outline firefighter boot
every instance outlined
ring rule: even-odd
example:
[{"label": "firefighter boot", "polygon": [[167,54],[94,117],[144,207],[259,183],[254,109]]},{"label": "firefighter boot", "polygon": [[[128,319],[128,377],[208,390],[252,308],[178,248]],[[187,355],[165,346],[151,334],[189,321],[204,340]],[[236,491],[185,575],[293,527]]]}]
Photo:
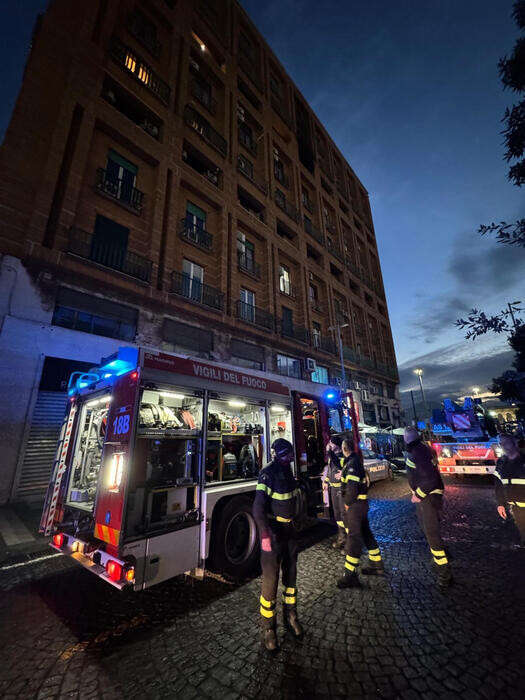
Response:
[{"label": "firefighter boot", "polygon": [[371,561],[366,565],[360,568],[363,575],[384,576],[385,572],[384,565],[382,560],[378,561]]},{"label": "firefighter boot", "polygon": [[354,588],[361,588],[362,586],[360,582],[356,572],[354,571],[351,573],[345,573],[337,582],[337,586],[339,589]]},{"label": "firefighter boot", "polygon": [[269,627],[263,628],[262,635],[262,639],[264,647],[267,651],[272,653],[278,651],[278,642],[275,627]]},{"label": "firefighter boot", "polygon": [[343,548],[345,544],[345,532],[340,527],[338,530],[338,534],[336,540],[332,543],[332,547],[335,549],[339,549],[339,550]]},{"label": "firefighter boot", "polygon": [[284,626],[295,638],[300,639],[303,637],[304,631],[302,626],[299,621],[296,608],[286,609],[290,606],[284,606]]},{"label": "firefighter boot", "polygon": [[438,571],[437,582],[438,589],[442,592],[446,591],[453,582],[452,572],[449,565],[443,567]]}]

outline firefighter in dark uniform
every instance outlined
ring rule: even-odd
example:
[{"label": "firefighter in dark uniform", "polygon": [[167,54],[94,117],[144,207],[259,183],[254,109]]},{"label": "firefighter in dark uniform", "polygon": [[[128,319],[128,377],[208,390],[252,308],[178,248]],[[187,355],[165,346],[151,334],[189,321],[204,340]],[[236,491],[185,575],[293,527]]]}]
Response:
[{"label": "firefighter in dark uniform", "polygon": [[304,632],[298,620],[296,603],[297,599],[296,577],[297,573],[297,546],[296,533],[293,523],[297,511],[299,488],[290,466],[294,459],[293,446],[289,441],[279,437],[272,445],[272,461],[260,473],[253,508],[253,514],[258,526],[261,542],[262,589],[260,599],[260,609],[263,643],[268,651],[275,651],[278,647],[276,632],[276,605],[280,571],[282,571],[283,595],[283,615],[285,627],[298,639]]},{"label": "firefighter in dark uniform", "polygon": [[517,440],[511,435],[501,434],[499,440],[505,455],[498,459],[494,474],[495,480],[495,491],[498,512],[501,518],[507,520],[507,506],[509,506],[520,537],[520,547],[525,549],[525,458],[518,448]]},{"label": "firefighter in dark uniform", "polygon": [[364,466],[361,456],[353,449],[353,443],[345,439],[342,444],[344,459],[344,464],[341,478],[342,486],[342,495],[344,506],[344,522],[346,531],[345,554],[345,568],[343,577],[337,583],[338,588],[357,588],[361,586],[357,573],[357,569],[364,544],[368,551],[369,566],[362,567],[360,572],[366,575],[384,575],[384,567],[379,547],[370,527],[368,519],[368,491]]},{"label": "firefighter in dark uniform", "polygon": [[337,549],[343,549],[345,542],[345,528],[343,520],[344,509],[343,504],[341,488],[341,478],[344,459],[341,450],[341,439],[333,435],[327,444],[326,448],[327,464],[324,479],[324,487],[328,490],[335,520],[338,527],[338,535],[332,546]]},{"label": "firefighter in dark uniform", "polygon": [[438,587],[445,590],[452,581],[452,577],[449,561],[440,532],[440,516],[443,504],[444,485],[439,471],[436,453],[429,446],[423,443],[416,428],[407,427],[404,433],[404,439],[407,451],[406,464],[409,484],[412,491],[412,502],[416,503],[418,521],[424,533],[431,551],[433,562],[437,572]]}]

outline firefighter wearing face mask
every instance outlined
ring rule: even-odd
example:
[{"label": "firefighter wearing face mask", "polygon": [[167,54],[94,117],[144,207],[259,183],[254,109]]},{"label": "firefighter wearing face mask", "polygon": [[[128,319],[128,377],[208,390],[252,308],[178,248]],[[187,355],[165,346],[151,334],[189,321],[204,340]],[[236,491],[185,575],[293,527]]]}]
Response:
[{"label": "firefighter wearing face mask", "polygon": [[260,599],[260,610],[263,644],[269,652],[277,651],[278,645],[276,631],[276,610],[279,575],[282,571],[283,595],[283,614],[285,627],[295,637],[299,638],[304,634],[297,615],[297,547],[296,532],[293,523],[296,516],[299,492],[298,483],[292,472],[291,463],[294,459],[293,445],[288,441],[279,437],[272,445],[272,461],[260,473],[253,508],[254,518],[258,526],[261,542],[262,589]]}]

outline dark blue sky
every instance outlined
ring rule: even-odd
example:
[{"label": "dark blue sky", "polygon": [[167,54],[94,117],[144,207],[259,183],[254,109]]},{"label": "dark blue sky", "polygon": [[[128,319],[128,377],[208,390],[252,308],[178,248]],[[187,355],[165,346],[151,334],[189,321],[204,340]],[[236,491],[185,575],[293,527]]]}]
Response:
[{"label": "dark blue sky", "polygon": [[[514,96],[503,92],[497,73],[497,58],[510,51],[518,35],[511,18],[512,0],[367,0],[329,0],[322,3],[311,0],[242,0],[242,3],[370,193],[403,389],[416,388],[411,369],[418,364],[423,366],[429,393],[464,393],[470,385],[483,385],[508,365],[503,338],[468,344],[451,323],[473,305],[495,312],[508,300],[525,299],[524,253],[479,238],[475,231],[480,223],[525,215],[525,192],[508,184],[503,154],[500,117]],[[35,15],[46,5],[45,0],[26,0],[3,12],[3,39],[0,50],[4,76],[0,114],[0,134],[3,134],[17,92]]]}]

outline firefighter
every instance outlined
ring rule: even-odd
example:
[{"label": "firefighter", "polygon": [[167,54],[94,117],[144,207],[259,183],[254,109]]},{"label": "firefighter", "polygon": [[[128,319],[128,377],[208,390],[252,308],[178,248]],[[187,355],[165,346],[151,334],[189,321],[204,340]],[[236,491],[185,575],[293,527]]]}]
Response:
[{"label": "firefighter", "polygon": [[345,542],[345,528],[343,520],[343,515],[344,511],[341,490],[341,477],[344,460],[341,450],[341,442],[340,438],[331,436],[326,446],[327,464],[324,474],[323,488],[327,490],[331,501],[334,517],[338,527],[338,534],[337,538],[332,545],[335,549],[343,549]]},{"label": "firefighter", "polygon": [[283,615],[285,627],[297,638],[303,637],[303,629],[298,619],[296,606],[297,596],[296,580],[297,568],[297,546],[296,533],[293,522],[297,509],[299,488],[290,466],[294,458],[293,445],[288,441],[280,437],[272,443],[272,460],[260,473],[253,508],[253,514],[259,529],[261,546],[262,589],[260,599],[260,609],[263,645],[270,652],[276,651],[278,647],[276,632],[276,606],[280,569],[282,573],[283,593]]},{"label": "firefighter", "polygon": [[370,527],[368,519],[368,499],[366,477],[362,458],[353,448],[352,442],[345,439],[342,444],[344,463],[341,479],[342,485],[342,497],[344,505],[344,522],[346,531],[345,554],[345,569],[343,577],[338,580],[337,585],[340,589],[361,587],[357,573],[357,569],[364,544],[368,551],[369,565],[361,568],[361,573],[367,575],[384,575],[384,567],[379,547]]},{"label": "firefighter", "polygon": [[510,435],[502,434],[498,439],[505,455],[498,459],[494,474],[495,480],[495,491],[498,513],[502,519],[507,520],[507,512],[506,508],[508,503],[513,518],[519,532],[521,548],[525,548],[525,456],[520,452],[516,438]]},{"label": "firefighter", "polygon": [[444,485],[438,468],[437,459],[434,451],[422,442],[418,432],[415,428],[407,427],[404,433],[404,439],[407,451],[406,464],[409,484],[412,491],[412,502],[416,504],[417,515],[419,523],[426,537],[437,573],[438,588],[445,590],[452,581],[450,565],[440,531],[440,516],[443,504]]}]

